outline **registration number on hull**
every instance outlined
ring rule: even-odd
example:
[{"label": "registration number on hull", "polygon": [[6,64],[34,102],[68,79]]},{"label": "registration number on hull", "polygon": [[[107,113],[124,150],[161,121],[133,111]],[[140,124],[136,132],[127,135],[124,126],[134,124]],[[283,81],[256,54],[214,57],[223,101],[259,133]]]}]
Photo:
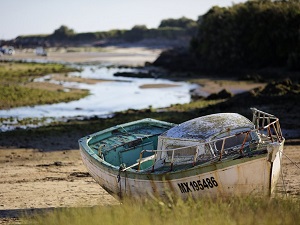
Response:
[{"label": "registration number on hull", "polygon": [[214,177],[210,177],[208,178],[200,179],[196,181],[185,182],[179,183],[177,184],[181,192],[182,193],[186,193],[196,191],[201,191],[205,189],[206,188],[208,189],[213,188],[218,186],[218,184]]}]

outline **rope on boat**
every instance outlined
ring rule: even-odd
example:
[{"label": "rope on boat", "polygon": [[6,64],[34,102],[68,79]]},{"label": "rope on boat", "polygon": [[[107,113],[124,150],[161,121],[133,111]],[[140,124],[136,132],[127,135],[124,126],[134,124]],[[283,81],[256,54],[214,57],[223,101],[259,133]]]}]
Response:
[{"label": "rope on boat", "polygon": [[126,170],[126,165],[123,163],[122,163],[119,168],[118,174],[117,177],[117,181],[119,184],[119,196],[120,198],[124,197],[122,195],[122,185],[121,176],[121,172],[125,172],[124,175],[124,181],[125,189],[124,187],[125,193],[126,195],[126,189],[127,181],[126,183],[127,174],[125,168]]},{"label": "rope on boat", "polygon": [[[285,183],[283,171],[282,164],[282,159],[283,158],[279,157],[280,161],[280,169],[282,181],[283,188],[286,198],[287,196],[287,192]],[[282,151],[281,152],[282,154]]]},{"label": "rope on boat", "polygon": [[[284,191],[287,198],[287,193],[285,184],[283,172],[282,167],[281,165],[281,174],[283,185]],[[300,170],[299,164],[298,166],[297,163],[296,163],[292,160],[282,151],[280,151],[288,160]],[[282,161],[283,160],[280,160],[280,164]]]},{"label": "rope on boat", "polygon": [[129,132],[122,126],[120,124],[119,127],[120,127],[127,133]]},{"label": "rope on boat", "polygon": [[295,165],[299,170],[300,168],[300,166],[298,165],[293,161],[282,151],[280,151],[284,156],[288,158],[291,163]]}]

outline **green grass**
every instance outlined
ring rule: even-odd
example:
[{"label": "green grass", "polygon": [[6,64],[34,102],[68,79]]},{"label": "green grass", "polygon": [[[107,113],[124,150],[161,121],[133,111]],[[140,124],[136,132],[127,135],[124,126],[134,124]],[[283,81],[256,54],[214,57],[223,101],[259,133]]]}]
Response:
[{"label": "green grass", "polygon": [[275,225],[283,224],[287,225],[292,224],[297,224],[300,219],[300,203],[299,199],[284,199],[274,198],[276,199],[247,197],[240,198],[235,197],[227,199],[203,199],[195,201],[190,199],[186,201],[179,199],[170,198],[168,201],[154,200],[143,201],[126,200],[120,205],[85,208],[71,208],[57,209],[48,213],[44,213],[22,219],[23,224],[32,224],[37,225],[41,224],[54,225],[63,225],[67,224],[78,225],[102,225],[148,225],[153,224],[157,225],[206,224],[213,225],[217,224],[228,225],[233,225],[242,224],[246,225],[269,224]]},{"label": "green grass", "polygon": [[205,100],[200,99],[200,100],[190,102],[190,103],[183,104],[179,104],[171,105],[173,106],[166,108],[169,110],[167,111],[172,111],[183,112],[196,110],[200,108],[205,108],[225,101],[225,99],[219,100]]},{"label": "green grass", "polygon": [[29,106],[46,104],[50,104],[63,102],[67,102],[85,97],[88,93],[88,91],[82,91],[76,90],[68,92],[58,91],[60,90],[54,91],[45,90],[39,89],[29,88],[16,85],[10,86],[2,86],[2,88],[0,84],[1,91],[0,98],[0,109],[4,109],[16,107],[21,106]]},{"label": "green grass", "polygon": [[48,74],[55,73],[65,73],[77,70],[64,65],[58,64],[49,64],[29,63],[7,62],[0,62],[0,109],[5,109],[22,106],[31,106],[39,104],[49,104],[61,102],[68,102],[73,100],[77,100],[88,95],[89,94],[87,90],[70,90],[69,92],[65,92],[60,89],[49,90],[38,88],[30,88],[23,85],[30,83],[34,79]]},{"label": "green grass", "polygon": [[4,83],[2,82],[8,83],[15,82],[19,83],[23,82],[27,82],[31,79],[44,75],[52,73],[63,73],[67,72],[76,71],[76,69],[60,64],[56,64],[48,63],[50,64],[38,63],[33,63],[11,62],[0,62],[0,80],[2,85]]}]

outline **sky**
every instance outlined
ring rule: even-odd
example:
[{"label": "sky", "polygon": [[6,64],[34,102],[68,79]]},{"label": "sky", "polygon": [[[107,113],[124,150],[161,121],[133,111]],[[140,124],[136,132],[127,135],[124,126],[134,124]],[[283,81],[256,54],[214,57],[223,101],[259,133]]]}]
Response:
[{"label": "sky", "polygon": [[0,24],[0,39],[8,40],[15,38],[20,35],[39,34],[51,34],[62,25],[66,25],[77,33],[86,32],[107,31],[113,29],[130,29],[136,25],[145,25],[149,28],[157,28],[162,19],[186,17],[195,20],[201,15],[205,14],[211,7],[217,5],[223,7],[229,7],[235,4],[247,1],[245,0],[174,0],[0,0],[1,5]]}]

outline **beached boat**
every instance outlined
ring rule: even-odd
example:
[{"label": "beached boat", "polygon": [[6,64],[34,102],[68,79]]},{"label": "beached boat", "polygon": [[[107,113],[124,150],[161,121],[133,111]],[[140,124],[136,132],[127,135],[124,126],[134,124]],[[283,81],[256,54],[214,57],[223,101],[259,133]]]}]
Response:
[{"label": "beached boat", "polygon": [[253,122],[243,116],[235,113],[221,113],[209,115],[193,119],[178,125],[151,119],[146,119],[115,126],[79,139],[80,150],[83,161],[92,177],[106,190],[121,197],[128,196],[145,198],[150,195],[164,197],[168,192],[183,198],[207,196],[214,197],[253,194],[271,195],[279,177],[284,140],[279,123],[279,119],[272,115],[253,108]]}]

